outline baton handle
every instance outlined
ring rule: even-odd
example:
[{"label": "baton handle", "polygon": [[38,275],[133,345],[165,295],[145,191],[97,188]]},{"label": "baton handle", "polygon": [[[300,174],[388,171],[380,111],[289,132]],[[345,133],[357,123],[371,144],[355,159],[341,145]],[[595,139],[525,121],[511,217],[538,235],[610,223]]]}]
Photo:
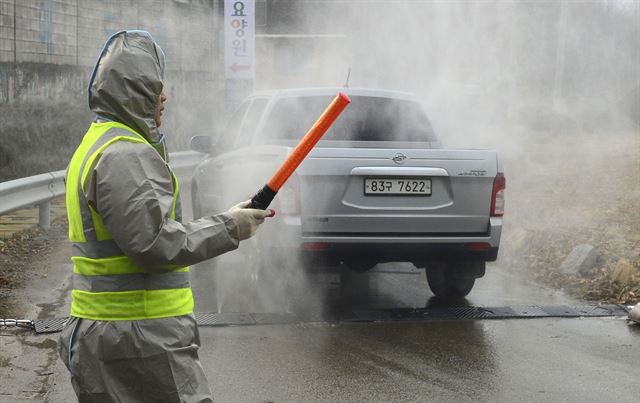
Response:
[{"label": "baton handle", "polygon": [[252,197],[251,202],[248,208],[266,210],[275,197],[277,193],[271,189],[268,185],[266,185],[262,188]]}]

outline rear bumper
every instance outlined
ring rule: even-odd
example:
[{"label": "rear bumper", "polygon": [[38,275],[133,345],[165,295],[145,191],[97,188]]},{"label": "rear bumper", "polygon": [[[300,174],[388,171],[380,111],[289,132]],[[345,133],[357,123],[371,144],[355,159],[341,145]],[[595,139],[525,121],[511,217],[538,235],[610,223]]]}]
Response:
[{"label": "rear bumper", "polygon": [[304,262],[310,263],[314,266],[318,264],[331,266],[341,262],[353,265],[366,267],[385,262],[412,262],[418,267],[424,267],[430,261],[449,258],[464,259],[472,258],[487,262],[496,260],[499,248],[492,248],[482,251],[470,251],[461,244],[378,244],[373,249],[371,244],[327,244],[325,250],[301,250],[301,256]]},{"label": "rear bumper", "polygon": [[344,234],[316,234],[303,233],[294,241],[292,246],[299,250],[305,260],[318,261],[329,263],[352,261],[376,263],[398,261],[408,261],[420,264],[433,259],[452,257],[461,258],[469,257],[478,258],[488,262],[497,260],[503,221],[501,217],[491,218],[487,233],[477,234]]},{"label": "rear bumper", "polygon": [[434,244],[457,244],[480,243],[487,243],[494,248],[498,248],[500,241],[503,221],[501,217],[492,217],[486,233],[478,234],[410,234],[383,234],[379,235],[373,234],[342,234],[302,233],[302,243],[360,244]]}]

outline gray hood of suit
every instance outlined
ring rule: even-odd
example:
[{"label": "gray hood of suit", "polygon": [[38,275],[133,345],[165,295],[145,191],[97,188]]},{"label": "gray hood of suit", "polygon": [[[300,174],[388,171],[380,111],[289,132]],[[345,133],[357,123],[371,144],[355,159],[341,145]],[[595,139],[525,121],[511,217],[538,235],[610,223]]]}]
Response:
[{"label": "gray hood of suit", "polygon": [[[161,272],[197,263],[237,248],[239,241],[237,224],[231,215],[224,213],[204,217],[199,220],[182,223],[180,196],[165,154],[157,150],[163,147],[161,142],[157,144],[161,136],[154,120],[155,106],[163,88],[162,75],[164,67],[164,55],[149,33],[142,31],[121,31],[108,39],[91,76],[89,91],[90,108],[102,119],[117,121],[145,137],[152,145],[127,141],[117,141],[103,149],[94,161],[92,171],[85,179],[84,194],[87,202],[100,214],[103,224],[119,249],[147,272]],[[126,129],[113,128],[101,136],[102,145],[112,136],[132,136]],[[90,233],[91,223],[86,223],[85,234]],[[171,217],[175,202],[175,218]]]},{"label": "gray hood of suit", "polygon": [[89,107],[98,117],[122,123],[139,133],[152,143],[158,143],[161,139],[161,135],[154,119],[155,107],[163,89],[163,78],[165,66],[165,57],[163,51],[155,42],[149,33],[142,31],[122,31],[113,35],[106,43],[92,73],[89,84]]}]

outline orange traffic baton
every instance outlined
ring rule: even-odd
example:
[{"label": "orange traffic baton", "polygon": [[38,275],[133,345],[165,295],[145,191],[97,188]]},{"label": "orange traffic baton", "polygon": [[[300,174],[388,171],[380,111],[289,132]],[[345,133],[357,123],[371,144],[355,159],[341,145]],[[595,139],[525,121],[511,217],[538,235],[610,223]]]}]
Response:
[{"label": "orange traffic baton", "polygon": [[277,193],[287,180],[301,163],[320,139],[327,131],[350,102],[349,97],[343,93],[339,93],[302,139],[290,155],[264,187],[253,196],[249,208],[260,209],[265,210],[273,200]]}]

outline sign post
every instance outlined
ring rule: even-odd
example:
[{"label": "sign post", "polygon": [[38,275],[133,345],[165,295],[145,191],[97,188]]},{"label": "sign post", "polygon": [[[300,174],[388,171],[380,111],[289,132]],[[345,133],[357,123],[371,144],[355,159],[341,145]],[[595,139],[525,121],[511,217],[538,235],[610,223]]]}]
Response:
[{"label": "sign post", "polygon": [[226,85],[226,94],[228,109],[234,109],[242,99],[248,95],[253,89],[253,81],[255,77],[255,5],[254,0],[224,0],[224,41],[225,45],[224,62]]}]

